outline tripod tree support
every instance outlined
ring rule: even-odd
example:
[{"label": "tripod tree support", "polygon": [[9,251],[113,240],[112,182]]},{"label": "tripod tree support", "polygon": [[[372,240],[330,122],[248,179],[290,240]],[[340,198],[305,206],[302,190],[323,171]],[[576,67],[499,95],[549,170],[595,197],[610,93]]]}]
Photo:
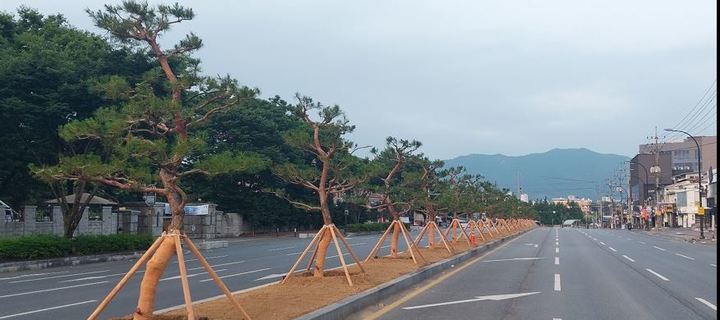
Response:
[{"label": "tripod tree support", "polygon": [[419,249],[415,243],[410,241],[410,236],[409,232],[401,221],[394,219],[380,238],[373,248],[370,253],[364,261],[367,262],[373,259],[377,258],[377,254],[382,245],[385,241],[388,235],[391,230],[396,227],[400,228],[403,238],[405,241],[409,252],[412,259],[415,264],[418,264],[418,260],[416,257],[416,253],[424,262],[428,262],[422,255],[419,250]]},{"label": "tripod tree support", "polygon": [[191,240],[187,236],[176,231],[168,233],[164,232],[151,246],[131,268],[103,300],[87,319],[92,320],[97,319],[107,306],[123,288],[132,277],[153,255],[161,244],[165,241],[174,241],[179,268],[180,276],[187,313],[188,320],[194,320],[195,316],[192,307],[192,302],[183,252],[181,242],[184,242],[187,247],[195,256],[221,290],[243,315],[242,319],[251,320],[251,318],[230,291],[221,280]]},{"label": "tripod tree support", "polygon": [[487,241],[484,236],[482,231],[479,226],[480,225],[477,221],[473,220],[469,220],[467,229],[469,230],[471,235],[474,235],[476,230],[478,231],[478,235],[480,236],[481,240],[483,243]]},{"label": "tripod tree support", "polygon": [[[466,231],[462,226],[459,219],[454,218],[445,232],[445,236],[447,239],[448,234],[451,233],[451,238],[453,243],[455,243],[459,240],[464,237],[469,245],[473,245],[472,244],[469,237]],[[457,232],[458,228],[460,230],[460,234],[458,236]]]},{"label": "tripod tree support", "polygon": [[447,251],[452,254],[455,250],[448,242],[444,234],[440,230],[436,223],[433,221],[429,222],[423,227],[413,243],[417,246],[426,234],[428,237],[428,248],[434,247],[434,233],[437,233]]},{"label": "tripod tree support", "polygon": [[339,243],[338,239],[343,242],[343,244],[354,261],[356,265],[360,268],[361,272],[365,273],[365,269],[340,231],[334,224],[325,224],[318,232],[299,257],[280,283],[283,284],[291,277],[293,276],[297,267],[304,259],[310,250],[314,247],[314,251],[308,263],[306,271],[310,270],[317,254],[320,241],[328,232],[334,243],[340,261],[349,285],[353,286],[352,280]]}]

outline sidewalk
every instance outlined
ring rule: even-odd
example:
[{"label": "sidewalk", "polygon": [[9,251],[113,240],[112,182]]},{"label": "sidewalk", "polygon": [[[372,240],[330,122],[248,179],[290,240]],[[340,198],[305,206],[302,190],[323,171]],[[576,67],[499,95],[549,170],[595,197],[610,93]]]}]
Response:
[{"label": "sidewalk", "polygon": [[650,235],[694,243],[713,245],[716,245],[716,236],[715,232],[707,229],[704,230],[705,239],[700,239],[700,231],[699,227],[687,228],[669,228],[665,227],[660,230],[654,230],[648,231],[644,230],[634,229],[631,231],[638,231]]}]

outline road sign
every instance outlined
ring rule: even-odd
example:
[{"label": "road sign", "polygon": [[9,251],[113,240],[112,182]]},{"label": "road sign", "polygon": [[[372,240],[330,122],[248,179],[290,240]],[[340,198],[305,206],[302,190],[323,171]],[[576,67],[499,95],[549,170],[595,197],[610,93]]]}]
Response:
[{"label": "road sign", "polygon": [[706,215],[705,214],[705,208],[701,206],[699,206],[698,209],[697,215],[702,216]]}]

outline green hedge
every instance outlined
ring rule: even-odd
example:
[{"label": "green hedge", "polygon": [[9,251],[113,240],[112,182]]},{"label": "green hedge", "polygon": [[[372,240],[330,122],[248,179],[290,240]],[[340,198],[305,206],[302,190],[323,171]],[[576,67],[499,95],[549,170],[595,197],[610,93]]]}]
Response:
[{"label": "green hedge", "polygon": [[350,232],[358,232],[381,231],[385,231],[391,223],[387,222],[389,223],[374,223],[352,224],[348,224],[347,227],[347,231]]},{"label": "green hedge", "polygon": [[134,250],[145,250],[151,245],[154,239],[149,235],[126,235],[85,235],[72,239],[67,239],[63,237],[52,235],[38,235],[26,236],[10,239],[0,239],[0,260],[22,260],[41,259],[81,255],[98,254],[103,253]]}]

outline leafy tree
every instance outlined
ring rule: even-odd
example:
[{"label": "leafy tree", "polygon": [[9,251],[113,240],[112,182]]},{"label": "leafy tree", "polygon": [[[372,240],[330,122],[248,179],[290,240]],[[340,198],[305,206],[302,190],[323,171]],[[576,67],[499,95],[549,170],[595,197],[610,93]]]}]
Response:
[{"label": "leafy tree", "polygon": [[[402,173],[406,162],[421,145],[420,141],[399,139],[390,136],[386,140],[386,148],[378,154],[375,160],[376,166],[374,174],[374,179],[370,179],[366,185],[366,189],[381,193],[382,197],[381,203],[374,208],[387,209],[393,220],[399,220],[401,215],[408,212],[412,208],[411,201],[407,187],[404,182]],[[400,224],[395,224],[393,230],[391,238],[390,253],[392,257],[397,257],[398,249],[398,241],[401,230]],[[398,210],[398,206],[404,206],[403,210]]]},{"label": "leafy tree", "polygon": [[[33,9],[20,6],[16,16],[0,12],[0,106],[0,143],[3,147],[3,155],[0,159],[0,199],[16,206],[26,202],[47,199],[52,195],[41,180],[34,179],[28,167],[29,163],[57,164],[59,154],[71,151],[69,146],[59,137],[57,128],[74,120],[87,118],[104,103],[101,92],[94,89],[97,82],[112,75],[119,75],[135,84],[152,66],[146,53],[131,48],[114,46],[99,36],[71,27],[62,15],[45,16]],[[68,189],[72,190],[77,186],[73,185]]]},{"label": "leafy tree", "polygon": [[[252,174],[237,172],[213,176],[194,176],[189,178],[188,196],[192,199],[199,199],[215,203],[225,212],[241,212],[254,231],[266,231],[285,226],[305,228],[322,223],[318,216],[309,216],[302,210],[294,207],[284,200],[273,195],[259,192],[268,188],[284,188],[293,198],[312,199],[311,191],[295,186],[288,186],[286,182],[275,176],[268,168]],[[214,118],[213,125],[202,129],[208,145],[207,150],[209,154],[226,152],[234,150],[243,150],[259,154],[276,164],[291,162],[301,163],[306,160],[307,156],[286,143],[282,134],[295,129],[302,124],[299,119],[290,114],[293,107],[278,97],[267,99],[251,99],[243,106],[218,115]]]},{"label": "leafy tree", "polygon": [[[343,137],[355,129],[345,117],[339,106],[326,106],[298,94],[298,103],[293,110],[293,114],[302,121],[303,125],[286,133],[285,138],[288,144],[310,155],[305,163],[298,163],[288,162],[275,166],[273,170],[281,178],[287,182],[309,189],[317,196],[317,203],[309,202],[290,198],[286,193],[276,191],[276,194],[284,198],[294,205],[307,211],[320,212],[325,225],[332,225],[333,221],[330,206],[331,200],[340,198],[362,181],[366,164],[351,154],[356,150],[353,143]],[[323,277],[326,253],[331,240],[330,232],[324,232],[319,240],[315,261],[315,267],[313,273],[315,277]],[[310,114],[317,110],[317,120],[313,119]]]},{"label": "leafy tree", "polygon": [[[63,157],[57,166],[41,168],[46,174],[76,181],[85,181],[102,184],[125,190],[156,193],[167,200],[172,214],[168,232],[179,233],[181,229],[187,195],[181,183],[182,179],[193,174],[215,174],[233,171],[257,171],[267,164],[261,156],[247,153],[225,152],[208,155],[204,138],[197,135],[198,129],[207,124],[214,115],[236,107],[255,97],[257,90],[239,86],[236,81],[227,77],[210,78],[199,75],[198,61],[188,56],[203,44],[197,36],[190,34],[172,49],[166,50],[159,45],[158,38],[174,24],[194,18],[193,10],[178,5],[150,7],[147,3],[126,1],[118,6],[106,5],[104,10],[88,12],[97,26],[110,32],[117,39],[129,44],[147,46],[159,65],[155,72],[146,75],[143,81],[133,87],[122,77],[111,77],[101,86],[109,97],[115,98],[116,104],[96,111],[92,118],[73,121],[61,128],[60,134],[66,141],[85,140],[92,141],[102,146],[102,152]],[[163,272],[175,252],[174,238],[164,240],[149,262],[141,284],[138,305],[134,315],[134,319],[150,319],[154,309],[156,287]]]},{"label": "leafy tree", "polygon": [[[404,177],[407,181],[408,189],[414,191],[410,196],[414,204],[414,209],[424,214],[426,223],[435,221],[439,208],[443,202],[443,194],[447,189],[447,184],[440,172],[444,162],[437,160],[431,160],[423,155],[417,155],[409,158],[408,166],[417,168],[417,170],[408,170]],[[435,233],[437,232],[432,225],[424,232],[428,237],[428,244],[431,248],[435,246]],[[419,237],[414,242],[419,242]]]}]

